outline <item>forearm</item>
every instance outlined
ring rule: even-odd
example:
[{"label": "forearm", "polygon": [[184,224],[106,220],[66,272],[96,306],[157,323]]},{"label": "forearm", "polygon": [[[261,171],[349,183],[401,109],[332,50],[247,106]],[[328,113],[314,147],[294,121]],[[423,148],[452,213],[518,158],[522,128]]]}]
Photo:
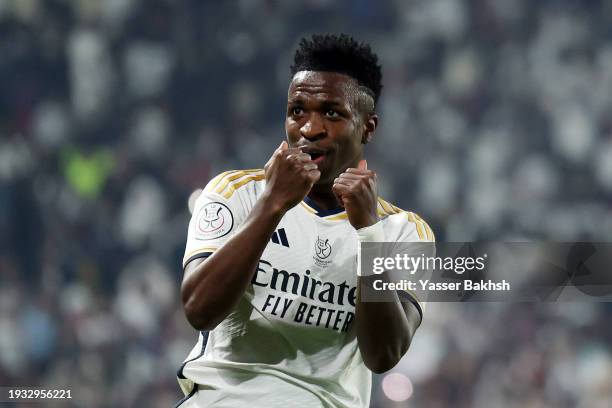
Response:
[{"label": "forearm", "polygon": [[377,293],[385,297],[384,301],[368,302],[362,302],[361,284],[371,286],[374,279],[381,279],[381,276],[368,276],[359,278],[356,309],[356,325],[359,348],[365,364],[372,372],[381,373],[387,371],[396,365],[409,348],[414,333],[420,322],[420,317],[414,305],[403,304],[395,291],[388,291]]},{"label": "forearm", "polygon": [[[366,293],[373,293],[375,280],[389,281],[387,273],[372,275],[363,270],[357,272],[366,276],[359,276],[358,281],[356,312],[356,319],[358,343],[364,362],[369,369],[377,373],[387,371],[396,365],[409,348],[413,336],[420,323],[421,317],[417,308],[409,303],[402,303],[395,290],[376,291],[376,300],[364,301],[364,288]],[[362,242],[385,242],[385,236],[381,224],[377,223],[365,228],[357,230],[358,239]]]},{"label": "forearm", "polygon": [[273,232],[284,214],[284,211],[271,203],[266,196],[262,196],[257,202],[238,232],[221,247],[204,261],[194,262],[187,266],[181,289],[182,300],[187,318],[194,328],[201,330],[211,330],[217,325],[232,311],[247,288],[257,267],[257,263]]}]

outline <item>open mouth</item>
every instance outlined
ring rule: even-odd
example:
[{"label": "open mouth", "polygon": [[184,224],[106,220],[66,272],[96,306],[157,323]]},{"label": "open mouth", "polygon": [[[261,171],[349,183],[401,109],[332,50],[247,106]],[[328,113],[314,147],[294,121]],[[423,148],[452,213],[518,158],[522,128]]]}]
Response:
[{"label": "open mouth", "polygon": [[316,153],[314,153],[310,154],[312,161],[316,163],[316,162],[320,162],[324,157],[325,156],[324,153],[318,152]]},{"label": "open mouth", "polygon": [[307,148],[302,148],[302,151],[310,155],[313,162],[318,163],[322,161],[325,157],[326,155],[326,151],[314,148],[310,148],[306,147]]}]

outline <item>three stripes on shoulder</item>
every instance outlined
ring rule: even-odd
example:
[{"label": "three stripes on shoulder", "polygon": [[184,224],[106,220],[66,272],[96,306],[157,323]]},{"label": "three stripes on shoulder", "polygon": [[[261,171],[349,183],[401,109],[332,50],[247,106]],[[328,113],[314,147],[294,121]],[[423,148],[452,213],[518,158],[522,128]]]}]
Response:
[{"label": "three stripes on shoulder", "polygon": [[378,215],[382,216],[403,213],[407,218],[409,222],[414,223],[420,240],[435,241],[435,236],[432,229],[429,226],[418,214],[408,211],[403,210],[393,205],[379,197],[378,200]]},{"label": "three stripes on shoulder", "polygon": [[228,199],[233,195],[236,190],[252,181],[264,180],[265,176],[263,169],[251,169],[249,170],[243,170],[229,171],[222,173],[213,179],[209,183],[204,190],[206,192],[214,192]]}]

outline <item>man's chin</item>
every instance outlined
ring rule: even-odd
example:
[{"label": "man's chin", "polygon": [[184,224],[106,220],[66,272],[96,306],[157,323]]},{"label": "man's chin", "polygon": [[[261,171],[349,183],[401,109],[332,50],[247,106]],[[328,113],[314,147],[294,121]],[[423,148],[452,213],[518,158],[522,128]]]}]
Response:
[{"label": "man's chin", "polygon": [[318,186],[322,186],[329,185],[331,189],[331,185],[333,185],[334,180],[339,176],[337,175],[331,175],[327,172],[321,171],[321,176],[318,181],[314,183],[314,184]]}]

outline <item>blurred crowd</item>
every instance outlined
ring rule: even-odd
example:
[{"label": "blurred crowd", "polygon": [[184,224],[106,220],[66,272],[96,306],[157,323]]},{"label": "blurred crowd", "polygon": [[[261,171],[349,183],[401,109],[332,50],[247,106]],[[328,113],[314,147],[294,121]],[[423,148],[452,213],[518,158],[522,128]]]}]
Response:
[{"label": "blurred crowd", "polygon": [[[612,225],[612,4],[604,0],[528,0],[303,1],[242,0],[230,2],[159,0],[0,0],[0,385],[35,385],[72,389],[74,407],[170,407],[181,397],[174,373],[195,342],[197,334],[185,322],[178,297],[191,194],[222,170],[262,167],[284,135],[284,113],[292,52],[300,37],[315,32],[346,32],[371,43],[382,61],[384,90],[379,106],[380,128],[366,152],[370,167],[379,173],[381,196],[426,218],[440,241],[496,240],[609,241]],[[532,305],[434,304],[407,357],[395,368],[413,389],[406,402],[393,402],[376,376],[372,407],[612,407],[611,307],[603,303]]]}]

